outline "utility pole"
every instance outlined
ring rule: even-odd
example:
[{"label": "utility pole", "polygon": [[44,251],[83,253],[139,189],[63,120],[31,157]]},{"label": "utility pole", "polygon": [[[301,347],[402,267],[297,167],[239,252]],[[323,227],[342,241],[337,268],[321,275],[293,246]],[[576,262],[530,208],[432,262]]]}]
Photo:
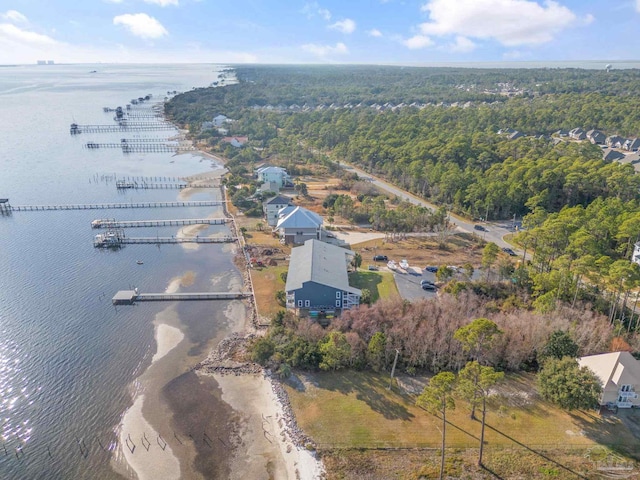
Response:
[{"label": "utility pole", "polygon": [[390,377],[390,381],[389,385],[387,389],[390,390],[392,385],[392,382],[395,370],[396,367],[399,354],[400,353],[398,349],[396,349],[396,353],[392,368]]}]

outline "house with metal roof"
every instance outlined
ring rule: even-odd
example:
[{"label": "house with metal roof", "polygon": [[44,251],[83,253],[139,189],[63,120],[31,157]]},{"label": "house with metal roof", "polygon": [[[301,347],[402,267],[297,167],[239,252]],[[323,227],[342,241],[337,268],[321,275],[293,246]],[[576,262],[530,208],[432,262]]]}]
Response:
[{"label": "house with metal roof", "polygon": [[600,145],[604,144],[606,139],[606,135],[600,131],[593,129],[588,131],[587,131],[586,135],[588,139],[589,139],[591,143]]},{"label": "house with metal roof", "polygon": [[354,255],[353,251],[322,242],[318,240],[312,239],[306,241],[303,245],[292,249],[285,288],[287,308],[296,310],[298,314],[308,314],[311,318],[324,317],[330,317],[343,311],[359,305],[362,294],[360,290],[349,285],[347,267]]},{"label": "house with metal roof", "polygon": [[284,208],[288,206],[292,205],[291,199],[289,197],[282,195],[278,195],[263,203],[263,209],[268,224],[272,227],[276,226],[279,216],[279,212]]},{"label": "house with metal roof", "polygon": [[259,168],[255,171],[258,181],[265,183],[271,183],[277,185],[278,190],[291,183],[291,180],[287,172],[284,168],[273,166],[266,166]]},{"label": "house with metal roof", "polygon": [[281,242],[287,244],[302,244],[310,239],[321,239],[323,220],[321,216],[315,213],[301,207],[297,207],[288,210],[286,215],[280,214],[275,229],[279,234]]},{"label": "house with metal roof", "polygon": [[636,392],[640,390],[640,361],[636,360],[629,352],[622,351],[582,357],[577,360],[581,367],[587,367],[594,372],[600,381],[603,389],[599,405],[615,405],[620,408],[628,408],[640,406],[640,400]]}]

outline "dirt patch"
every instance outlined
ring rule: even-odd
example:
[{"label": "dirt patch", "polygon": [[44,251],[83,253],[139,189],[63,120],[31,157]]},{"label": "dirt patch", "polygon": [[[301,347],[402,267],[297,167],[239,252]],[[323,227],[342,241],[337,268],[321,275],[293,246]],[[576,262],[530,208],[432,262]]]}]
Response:
[{"label": "dirt patch", "polygon": [[183,287],[188,287],[193,285],[195,281],[196,276],[195,272],[191,271],[187,271],[183,275],[180,280],[180,285]]}]

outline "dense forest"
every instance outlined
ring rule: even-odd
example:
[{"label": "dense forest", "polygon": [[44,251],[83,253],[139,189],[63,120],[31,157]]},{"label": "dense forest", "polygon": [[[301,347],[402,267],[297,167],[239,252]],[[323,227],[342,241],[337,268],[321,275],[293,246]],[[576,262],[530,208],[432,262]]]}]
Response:
[{"label": "dense forest", "polygon": [[[591,305],[621,331],[637,329],[639,320],[630,319],[638,301],[633,292],[640,284],[640,267],[630,261],[634,243],[640,239],[640,176],[636,175],[633,165],[604,161],[599,145],[549,138],[558,130],[579,127],[632,137],[640,136],[640,70],[604,71],[569,69],[488,69],[346,66],[245,66],[235,69],[239,83],[221,88],[196,89],[171,99],[165,110],[172,119],[188,127],[197,139],[230,156],[233,172],[247,171],[258,162],[266,160],[286,167],[294,175],[312,166],[332,170],[336,162],[347,161],[439,205],[470,218],[492,220],[522,216],[525,229],[514,238],[524,250],[534,255],[530,261],[503,267],[519,291],[520,304],[545,315],[562,305]],[[381,229],[406,229],[405,224],[389,217],[389,210],[382,208],[386,200],[373,198],[356,202],[357,193],[341,195],[331,209],[353,219],[369,214],[369,223]],[[227,125],[230,135],[248,135],[250,148],[239,150],[219,143],[220,134],[213,130],[200,131],[201,123],[221,113],[235,120]],[[513,141],[498,131],[511,128],[528,135]],[[451,292],[465,290],[465,286],[455,285]]]}]

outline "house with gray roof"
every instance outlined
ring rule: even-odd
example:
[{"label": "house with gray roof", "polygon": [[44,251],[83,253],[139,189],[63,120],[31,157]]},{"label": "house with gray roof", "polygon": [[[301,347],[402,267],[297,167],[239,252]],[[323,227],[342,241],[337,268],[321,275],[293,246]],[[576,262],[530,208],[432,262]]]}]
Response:
[{"label": "house with gray roof", "polygon": [[606,136],[605,134],[598,130],[593,129],[588,131],[587,131],[586,135],[592,144],[596,144],[601,145],[605,144]]},{"label": "house with gray roof", "polygon": [[361,290],[350,286],[347,268],[354,254],[352,251],[310,238],[301,246],[292,249],[285,288],[287,308],[296,310],[298,314],[307,314],[312,318],[322,316],[329,317],[359,305],[362,294]]},{"label": "house with gray roof", "polygon": [[285,244],[302,244],[311,239],[321,239],[323,219],[320,215],[298,206],[289,211],[286,215],[280,214],[275,229],[278,233],[280,237],[280,241]]},{"label": "house with gray roof", "polygon": [[606,148],[604,149],[603,150],[603,159],[606,161],[614,161],[619,160],[624,158],[626,156],[622,153],[617,151],[610,148]]},{"label": "house with gray roof", "polygon": [[263,209],[268,224],[272,227],[276,226],[279,216],[279,212],[284,208],[291,205],[291,200],[288,196],[278,195],[263,203]]},{"label": "house with gray roof", "polygon": [[640,406],[640,398],[637,393],[640,389],[640,361],[636,360],[630,352],[622,351],[582,357],[578,359],[579,367],[588,367],[600,381],[602,388],[602,393],[599,401],[600,405],[613,404],[620,408],[630,408]]},{"label": "house with gray roof", "polygon": [[640,140],[639,138],[636,138],[632,139],[627,139],[624,143],[622,147],[624,150],[631,151],[637,151],[640,147]]},{"label": "house with gray roof", "polygon": [[586,133],[582,128],[578,127],[569,131],[569,137],[575,140],[583,140],[587,138]]},{"label": "house with gray roof", "polygon": [[605,143],[608,146],[612,148],[621,148],[624,143],[627,139],[624,138],[618,135],[613,135],[606,138]]}]

